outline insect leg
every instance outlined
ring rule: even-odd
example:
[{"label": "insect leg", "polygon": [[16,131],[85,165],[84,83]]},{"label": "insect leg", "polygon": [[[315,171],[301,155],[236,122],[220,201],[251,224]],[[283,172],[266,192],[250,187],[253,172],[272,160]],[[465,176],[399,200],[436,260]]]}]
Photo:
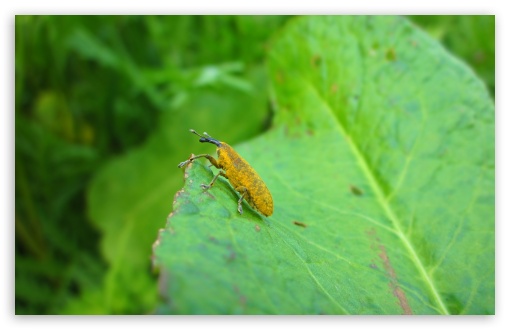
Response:
[{"label": "insect leg", "polygon": [[226,177],[226,173],[220,170],[214,177],[211,182],[207,185],[203,184],[201,184],[201,187],[206,190],[212,187],[212,186],[219,176],[221,175],[225,177]]},{"label": "insect leg", "polygon": [[211,164],[217,168],[220,168],[219,165],[216,160],[211,155],[207,154],[200,154],[202,155],[197,155],[189,158],[189,159],[178,164],[178,167],[181,168],[190,163],[194,160],[198,158],[204,157],[208,159],[211,163]]},{"label": "insect leg", "polygon": [[235,189],[235,190],[239,192],[241,195],[240,199],[238,201],[238,211],[241,215],[243,213],[242,202],[244,198],[248,191],[246,187],[242,186],[240,186]]}]

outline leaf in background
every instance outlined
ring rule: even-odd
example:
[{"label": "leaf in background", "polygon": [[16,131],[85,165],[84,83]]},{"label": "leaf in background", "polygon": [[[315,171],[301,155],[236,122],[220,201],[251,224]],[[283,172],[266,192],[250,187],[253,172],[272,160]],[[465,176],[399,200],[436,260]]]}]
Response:
[{"label": "leaf in background", "polygon": [[[102,269],[102,261],[98,258],[90,258],[96,246],[92,243],[96,233],[88,227],[77,228],[76,224],[86,222],[85,214],[75,211],[83,207],[80,192],[84,190],[91,168],[95,167],[98,161],[98,156],[94,149],[61,139],[50,130],[53,123],[50,119],[46,127],[28,119],[18,111],[15,116],[16,139],[15,144],[15,178],[16,182],[15,193],[15,204],[16,208],[15,225],[16,233],[15,302],[16,314],[27,314],[58,313],[58,308],[66,303],[68,297],[66,293],[79,287],[81,282],[73,269],[80,269],[79,273],[82,278],[92,278],[96,275],[95,268]],[[93,259],[84,266],[82,261],[87,258]],[[62,118],[58,116],[51,118],[51,111],[49,119]]]},{"label": "leaf in background", "polygon": [[68,44],[70,48],[75,50],[83,56],[88,59],[94,60],[107,67],[116,68],[123,63],[118,54],[108,47],[104,45],[91,34],[85,30],[81,29],[77,29],[69,38]]},{"label": "leaf in background", "polygon": [[[241,217],[236,211],[236,194],[222,181],[206,193],[198,185],[210,180],[213,174],[198,162],[186,167],[185,187],[176,194],[174,210],[155,245],[154,253],[161,271],[160,290],[167,303],[160,311],[188,314],[494,314],[494,106],[483,83],[461,62],[447,53],[439,44],[400,17],[319,17],[297,18],[276,36],[270,52],[268,64],[278,108],[274,128],[261,137],[235,148],[257,170],[272,192],[275,208],[273,216],[266,219],[248,210]],[[227,137],[210,129],[209,133],[219,139],[229,142]],[[199,153],[195,146],[190,151]]]},{"label": "leaf in background", "polygon": [[441,15],[439,16],[411,16],[410,18],[439,40],[445,47],[468,63],[486,84],[494,99],[495,89],[495,15]]},{"label": "leaf in background", "polygon": [[[151,247],[157,235],[157,230],[163,226],[165,218],[171,210],[172,196],[182,185],[181,172],[176,165],[190,154],[190,150],[206,150],[205,146],[200,146],[187,130],[193,127],[201,131],[211,127],[220,132],[228,132],[228,138],[234,141],[253,136],[260,131],[266,116],[265,83],[266,79],[263,69],[259,68],[248,73],[246,78],[254,84],[253,94],[225,89],[220,93],[208,91],[197,92],[182,108],[175,111],[163,113],[157,129],[145,145],[137,150],[108,164],[96,176],[87,194],[90,207],[90,217],[103,235],[101,249],[109,267],[99,292],[87,292],[66,311],[70,313],[126,314],[151,312],[156,305],[157,296],[156,287],[156,280],[150,270]],[[101,305],[99,309],[96,300],[100,296]]]}]

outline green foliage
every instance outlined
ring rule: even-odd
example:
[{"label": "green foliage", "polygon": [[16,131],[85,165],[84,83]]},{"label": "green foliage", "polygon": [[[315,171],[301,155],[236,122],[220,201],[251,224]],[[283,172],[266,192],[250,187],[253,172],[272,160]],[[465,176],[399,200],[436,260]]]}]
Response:
[{"label": "green foliage", "polygon": [[494,270],[494,105],[484,85],[467,66],[450,55],[436,42],[401,17],[309,17],[296,19],[273,40],[268,63],[277,109],[272,129],[258,138],[236,146],[238,152],[256,168],[274,195],[275,210],[273,216],[265,218],[254,212],[236,213],[236,195],[224,180],[205,193],[199,185],[208,182],[214,174],[197,161],[186,168],[184,188],[176,194],[174,209],[155,246],[155,257],[161,270],[160,291],[166,302],[161,311],[186,314],[494,314],[495,275]]},{"label": "green foliage", "polygon": [[[217,123],[219,128],[232,131],[229,137],[236,141],[255,135],[266,126],[268,113],[264,74],[261,68],[264,52],[264,42],[285,19],[281,17],[219,16],[143,16],[16,16],[16,314],[72,313],[76,314],[149,313],[156,302],[155,279],[149,269],[150,249],[162,220],[169,211],[168,197],[160,196],[150,214],[151,218],[146,225],[139,219],[123,221],[122,208],[117,207],[110,182],[121,187],[120,192],[131,192],[131,197],[119,196],[119,200],[144,201],[151,183],[145,173],[153,170],[144,164],[153,162],[170,163],[165,154],[177,162],[177,150],[185,154],[191,146],[179,143],[185,139],[184,119],[202,118],[193,122],[198,128]],[[159,167],[152,176],[160,184],[167,178],[169,197],[181,186],[179,172]],[[128,159],[142,160],[133,166],[124,166],[123,177],[116,176],[115,164],[119,162],[111,157],[124,153]],[[239,109],[252,109],[253,113],[243,125],[239,125]],[[134,243],[136,253],[108,247]],[[91,197],[86,201],[86,190],[94,174]],[[139,225],[131,238],[129,227],[134,221]],[[134,261],[121,265],[123,253]],[[137,146],[149,151],[133,151]],[[100,236],[105,238],[99,247]],[[88,215],[94,219],[91,225]]]},{"label": "green foliage", "polygon": [[15,201],[16,257],[15,277],[16,281],[16,310],[21,313],[36,314],[43,312],[54,313],[69,301],[69,293],[88,286],[104,269],[104,265],[97,257],[97,233],[89,226],[77,225],[74,221],[86,221],[85,216],[76,210],[84,210],[84,201],[80,197],[80,191],[84,191],[91,174],[98,162],[97,152],[89,146],[74,145],[47,132],[44,127],[25,119],[17,114],[15,127],[17,136],[15,141],[16,173]]},{"label": "green foliage", "polygon": [[476,72],[481,79],[485,82],[494,98],[495,92],[495,16],[483,15],[474,16],[470,15],[464,16],[410,16],[413,21],[424,28],[433,36],[442,42],[443,45],[456,55],[468,63]]},{"label": "green foliage", "polygon": [[[263,65],[271,35],[278,39],[280,27],[289,18],[276,16],[16,16],[15,25],[15,163],[15,224],[16,231],[15,314],[93,314],[169,312],[168,306],[161,304],[157,311],[157,279],[150,266],[151,246],[172,207],[171,198],[182,186],[182,171],[175,166],[192,153],[212,152],[211,147],[199,144],[187,130],[191,128],[207,132],[232,144],[255,137],[267,128],[272,120],[271,109],[277,104],[269,99]],[[494,19],[490,17],[442,17],[411,17],[472,67],[489,87],[494,80]],[[281,130],[283,122],[290,137],[301,136],[305,125],[311,134],[314,126],[296,114],[301,99],[290,97],[298,106],[285,112],[280,99],[274,126]],[[260,140],[266,150],[281,145],[283,155],[291,148],[302,159],[310,152],[298,148],[302,141],[287,145],[288,136],[280,132],[276,139]],[[249,145],[239,145],[240,149],[266,178],[268,169],[252,158]],[[396,66],[402,65],[399,50],[395,48],[386,50],[384,57]],[[368,188],[352,182],[351,192],[364,199]],[[312,56],[308,63],[315,65],[330,63],[332,59]],[[483,61],[478,64],[471,60],[480,48]],[[309,172],[303,172],[292,181],[306,181]],[[249,302],[246,309],[234,309],[234,313],[251,312]],[[303,220],[308,227],[291,226],[307,232],[313,227]],[[362,99],[350,98],[348,102],[352,107]],[[339,83],[331,89],[344,94]],[[274,82],[284,77],[272,72]],[[320,149],[318,139],[310,149]],[[466,119],[458,125],[471,125],[471,121]],[[393,99],[389,104],[399,104],[402,99]],[[283,163],[275,171],[287,170]],[[325,134],[321,127],[314,136]],[[235,208],[225,207],[235,216]],[[298,53],[288,59],[292,64]],[[378,153],[380,163],[386,158]],[[277,90],[278,99],[285,94]],[[320,37],[313,42],[322,43]]]}]

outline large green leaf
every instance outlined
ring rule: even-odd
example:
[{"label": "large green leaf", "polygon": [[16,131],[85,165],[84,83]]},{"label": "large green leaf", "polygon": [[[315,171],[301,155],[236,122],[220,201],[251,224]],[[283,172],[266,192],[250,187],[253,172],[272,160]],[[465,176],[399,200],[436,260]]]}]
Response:
[{"label": "large green leaf", "polygon": [[[273,83],[277,111],[272,129],[259,138],[234,147],[257,170],[272,192],[275,207],[273,216],[265,218],[248,209],[240,216],[236,210],[237,196],[223,179],[206,193],[199,186],[212,178],[212,171],[197,161],[185,168],[185,187],[176,194],[173,210],[155,245],[154,253],[161,271],[160,290],[167,303],[160,311],[173,313],[358,314],[494,314],[494,106],[483,84],[468,67],[450,55],[435,41],[400,17],[306,17],[294,20],[274,39],[269,56],[268,67]],[[222,140],[222,133],[211,128],[208,133]]]}]

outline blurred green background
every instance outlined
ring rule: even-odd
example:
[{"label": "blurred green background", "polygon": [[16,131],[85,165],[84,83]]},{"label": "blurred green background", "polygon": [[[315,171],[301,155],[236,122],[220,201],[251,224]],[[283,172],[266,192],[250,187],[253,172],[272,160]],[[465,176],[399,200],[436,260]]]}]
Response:
[{"label": "blurred green background", "polygon": [[[157,305],[157,275],[150,265],[151,245],[172,209],[173,194],[182,187],[182,172],[175,165],[191,153],[212,152],[211,148],[198,144],[187,129],[194,128],[235,144],[261,133],[271,125],[272,107],[264,64],[264,57],[272,36],[292,17],[286,16],[15,16],[15,314],[138,314],[153,313]],[[495,16],[410,16],[411,20],[444,45],[447,49],[472,67],[494,97],[495,87]],[[125,211],[122,202],[140,205],[135,212]],[[163,192],[151,190],[160,181],[168,182]],[[127,195],[129,200],[119,201],[115,197]]]}]

